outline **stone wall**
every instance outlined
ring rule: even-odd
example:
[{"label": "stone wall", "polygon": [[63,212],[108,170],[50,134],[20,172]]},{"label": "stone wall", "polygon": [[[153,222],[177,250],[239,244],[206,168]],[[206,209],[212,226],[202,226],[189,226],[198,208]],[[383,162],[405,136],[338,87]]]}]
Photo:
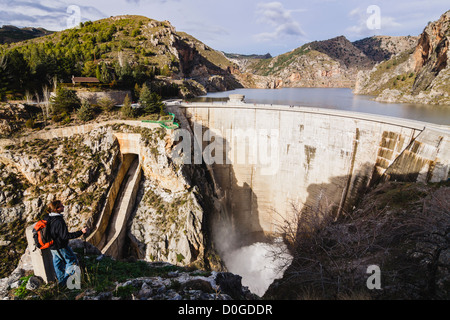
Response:
[{"label": "stone wall", "polygon": [[131,91],[98,91],[100,92],[89,91],[77,90],[77,96],[82,100],[88,100],[91,104],[95,104],[99,102],[97,101],[105,97],[106,97],[114,101],[116,105],[120,105],[124,103],[123,102],[127,94],[131,99],[132,96]]}]

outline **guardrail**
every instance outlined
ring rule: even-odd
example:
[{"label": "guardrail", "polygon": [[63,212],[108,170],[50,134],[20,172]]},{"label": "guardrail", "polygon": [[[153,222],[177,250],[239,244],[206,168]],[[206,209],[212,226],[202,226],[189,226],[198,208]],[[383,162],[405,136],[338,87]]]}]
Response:
[{"label": "guardrail", "polygon": [[178,128],[181,126],[176,122],[174,121],[175,117],[176,116],[172,113],[170,113],[168,114],[172,116],[172,119],[167,121],[165,120],[142,120],[142,122],[147,123],[155,123],[160,124],[160,126],[164,128],[169,130],[173,130]]}]

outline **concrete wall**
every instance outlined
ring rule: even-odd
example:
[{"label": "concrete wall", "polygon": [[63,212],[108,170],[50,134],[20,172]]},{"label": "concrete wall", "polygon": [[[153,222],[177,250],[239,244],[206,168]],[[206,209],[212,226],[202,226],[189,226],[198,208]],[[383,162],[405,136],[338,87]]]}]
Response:
[{"label": "concrete wall", "polygon": [[[131,164],[133,160],[133,157],[121,154],[117,157],[120,157],[120,162],[118,172],[116,177],[108,193],[106,201],[99,218],[93,231],[86,240],[101,250],[106,243],[101,243],[102,241],[105,242],[104,238],[109,222],[111,218],[117,197],[119,193],[121,185]],[[119,159],[114,160],[119,162]]]},{"label": "concrete wall", "polygon": [[[224,196],[224,203],[235,226],[248,233],[276,233],[276,225],[279,220],[278,213],[287,218],[293,203],[301,208],[306,205],[337,213],[351,208],[358,194],[366,187],[382,178],[411,178],[415,181],[439,181],[448,179],[450,156],[448,151],[449,129],[444,127],[438,128],[425,123],[349,112],[297,107],[245,104],[236,101],[229,103],[185,103],[170,108],[183,125],[188,124],[194,132],[199,124],[203,127],[196,138],[204,148],[212,143],[201,138],[208,129],[227,142],[223,154],[232,164],[213,164],[209,166],[219,189],[219,193]],[[260,154],[265,152],[264,142],[273,143],[276,156],[272,157],[270,162],[262,161]],[[253,150],[255,146],[258,150],[257,161],[248,156],[246,163],[238,162],[238,157]]]},{"label": "concrete wall", "polygon": [[76,89],[77,95],[81,100],[88,100],[92,104],[97,104],[99,100],[106,97],[112,100],[117,105],[122,105],[127,94],[131,100],[132,97],[132,92],[127,90],[121,91],[116,90],[104,91],[99,91],[97,92],[93,91],[89,91],[85,89]]},{"label": "concrete wall", "polygon": [[142,176],[142,172],[138,159],[131,166],[127,175],[123,193],[116,206],[117,214],[112,222],[114,225],[112,229],[113,233],[114,234],[108,235],[108,241],[102,249],[102,253],[118,258],[122,258],[122,251],[124,244],[127,228],[127,223],[136,202],[136,196],[139,189],[139,184]]}]

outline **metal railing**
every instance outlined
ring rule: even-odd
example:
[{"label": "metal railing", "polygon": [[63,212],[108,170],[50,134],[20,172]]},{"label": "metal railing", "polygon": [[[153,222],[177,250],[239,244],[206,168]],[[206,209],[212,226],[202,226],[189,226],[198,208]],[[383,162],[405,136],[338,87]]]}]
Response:
[{"label": "metal railing", "polygon": [[176,122],[174,121],[175,117],[176,116],[172,113],[170,113],[168,114],[172,116],[172,119],[170,120],[142,120],[142,122],[149,123],[155,123],[160,124],[160,126],[164,128],[169,130],[173,130],[178,128],[181,126]]}]

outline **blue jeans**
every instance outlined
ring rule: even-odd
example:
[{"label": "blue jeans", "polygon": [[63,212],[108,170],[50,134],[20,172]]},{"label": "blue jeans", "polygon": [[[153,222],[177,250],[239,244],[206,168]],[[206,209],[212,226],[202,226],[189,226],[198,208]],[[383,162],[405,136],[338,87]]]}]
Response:
[{"label": "blue jeans", "polygon": [[69,246],[56,250],[51,250],[53,258],[53,263],[59,286],[60,285],[66,285],[66,282],[69,277],[74,274],[77,266],[77,259],[75,254]]}]

